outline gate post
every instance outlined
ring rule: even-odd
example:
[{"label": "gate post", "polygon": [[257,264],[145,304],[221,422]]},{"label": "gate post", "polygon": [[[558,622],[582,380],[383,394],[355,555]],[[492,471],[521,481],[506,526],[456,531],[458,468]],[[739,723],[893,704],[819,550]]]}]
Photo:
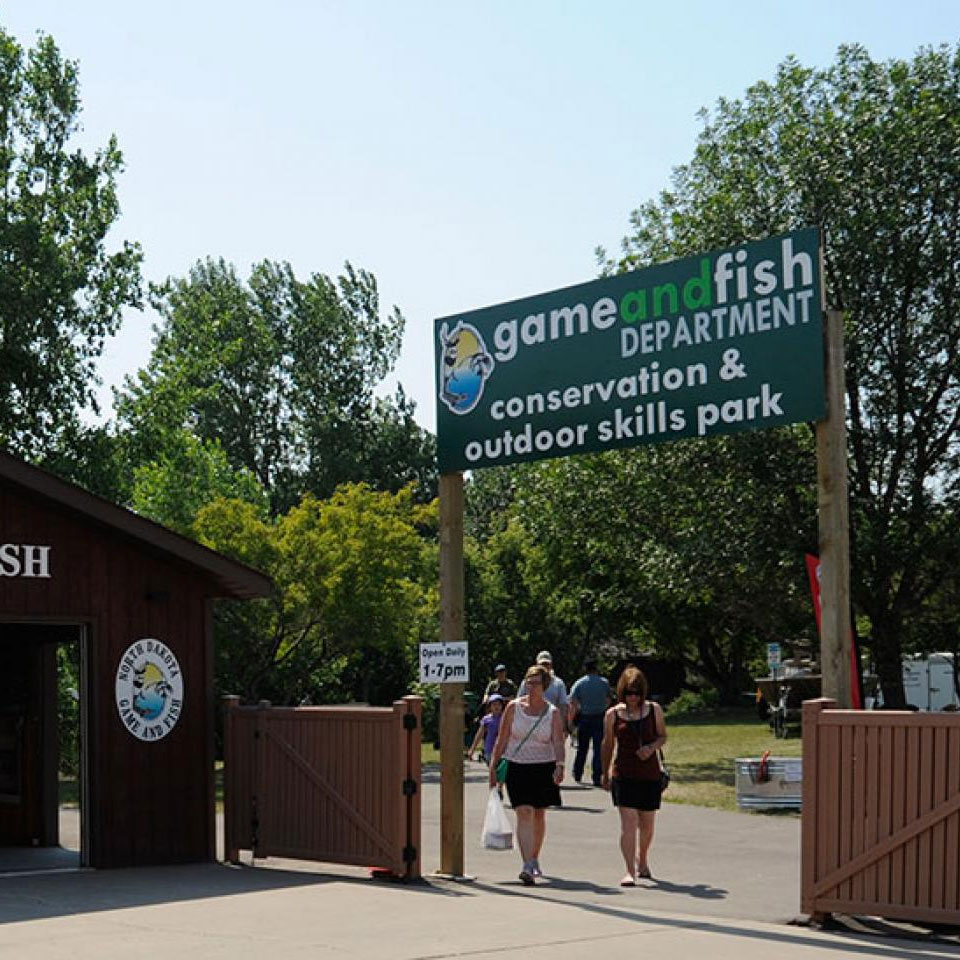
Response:
[{"label": "gate post", "polygon": [[400,755],[404,773],[402,786],[404,800],[400,819],[402,828],[402,860],[405,865],[404,877],[407,881],[421,878],[421,728],[422,702],[419,696],[409,695],[394,703],[394,710],[400,722]]},{"label": "gate post", "polygon": [[[442,683],[440,698],[441,786],[441,873],[450,877],[464,877],[464,683]],[[439,491],[440,513],[440,590],[441,640],[446,643],[460,643],[464,635],[464,580],[463,557],[464,491],[462,472],[441,475]]]},{"label": "gate post", "polygon": [[802,702],[802,778],[801,841],[801,911],[811,916],[816,916],[814,893],[817,876],[816,852],[817,848],[817,831],[820,820],[818,806],[818,781],[820,742],[820,722],[822,711],[836,708],[836,701],[828,698],[820,698]]},{"label": "gate post", "polygon": [[851,658],[849,516],[848,498],[843,314],[836,310],[826,310],[826,351],[825,374],[827,417],[816,425],[821,614],[821,667],[823,696],[834,698],[841,708],[851,708]]},{"label": "gate post", "polygon": [[235,818],[236,784],[232,780],[236,761],[235,722],[240,701],[239,695],[227,695],[222,698],[224,709],[223,752],[222,784],[224,835],[224,858],[226,862],[238,864],[240,860]]}]

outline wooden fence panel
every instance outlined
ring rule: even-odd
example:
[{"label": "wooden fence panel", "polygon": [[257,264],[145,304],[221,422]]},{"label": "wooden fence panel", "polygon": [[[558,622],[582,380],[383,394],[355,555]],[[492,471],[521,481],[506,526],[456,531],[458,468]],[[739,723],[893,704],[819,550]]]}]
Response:
[{"label": "wooden fence panel", "polygon": [[406,697],[389,707],[302,707],[298,708],[240,707],[237,698],[226,698],[224,796],[226,859],[237,862],[240,849],[250,849],[255,857],[275,856],[378,867],[409,879],[420,876],[420,735],[421,703],[418,697]]},{"label": "wooden fence panel", "polygon": [[809,914],[841,913],[871,915],[925,922],[955,922],[960,913],[960,716],[953,714],[835,710],[833,701],[822,699],[804,703],[804,773],[802,825],[802,909]]}]

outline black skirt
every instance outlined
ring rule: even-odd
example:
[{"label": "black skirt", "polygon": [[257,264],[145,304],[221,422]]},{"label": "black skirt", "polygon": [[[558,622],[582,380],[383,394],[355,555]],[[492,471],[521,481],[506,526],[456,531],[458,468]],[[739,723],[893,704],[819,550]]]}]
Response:
[{"label": "black skirt", "polygon": [[643,811],[657,811],[661,805],[661,791],[659,780],[643,780],[628,778],[615,778],[611,782],[612,801],[615,806],[635,809]]},{"label": "black skirt", "polygon": [[527,806],[542,808],[561,805],[560,791],[553,779],[556,766],[554,761],[530,764],[518,763],[510,760],[507,777],[505,782],[512,807]]}]

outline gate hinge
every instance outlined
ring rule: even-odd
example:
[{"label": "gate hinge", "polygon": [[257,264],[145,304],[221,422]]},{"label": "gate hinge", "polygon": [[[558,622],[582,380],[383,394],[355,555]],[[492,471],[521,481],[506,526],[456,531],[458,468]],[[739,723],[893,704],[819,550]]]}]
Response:
[{"label": "gate hinge", "polygon": [[259,843],[259,828],[260,824],[257,797],[254,795],[252,799],[250,828],[251,834],[251,847],[254,858],[256,858],[256,854]]},{"label": "gate hinge", "polygon": [[411,797],[417,793],[417,784],[415,780],[408,778],[403,781],[402,786],[402,791],[404,796]]},{"label": "gate hinge", "polygon": [[417,857],[417,848],[411,845],[407,845],[403,848],[402,857],[404,863],[414,863]]},{"label": "gate hinge", "polygon": [[417,726],[417,719],[415,714],[411,713],[403,714],[403,728],[406,730],[414,730]]}]

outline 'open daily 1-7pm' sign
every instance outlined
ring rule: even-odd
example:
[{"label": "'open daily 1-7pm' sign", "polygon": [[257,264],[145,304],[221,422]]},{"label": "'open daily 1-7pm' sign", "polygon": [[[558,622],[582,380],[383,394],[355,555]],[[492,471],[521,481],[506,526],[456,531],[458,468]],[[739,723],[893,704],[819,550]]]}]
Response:
[{"label": "'open daily 1-7pm' sign", "polygon": [[439,320],[435,324],[438,396],[438,459],[441,473],[689,437],[700,437],[821,419],[825,416],[819,240],[817,229],[804,229],[774,238],[667,263]]}]

